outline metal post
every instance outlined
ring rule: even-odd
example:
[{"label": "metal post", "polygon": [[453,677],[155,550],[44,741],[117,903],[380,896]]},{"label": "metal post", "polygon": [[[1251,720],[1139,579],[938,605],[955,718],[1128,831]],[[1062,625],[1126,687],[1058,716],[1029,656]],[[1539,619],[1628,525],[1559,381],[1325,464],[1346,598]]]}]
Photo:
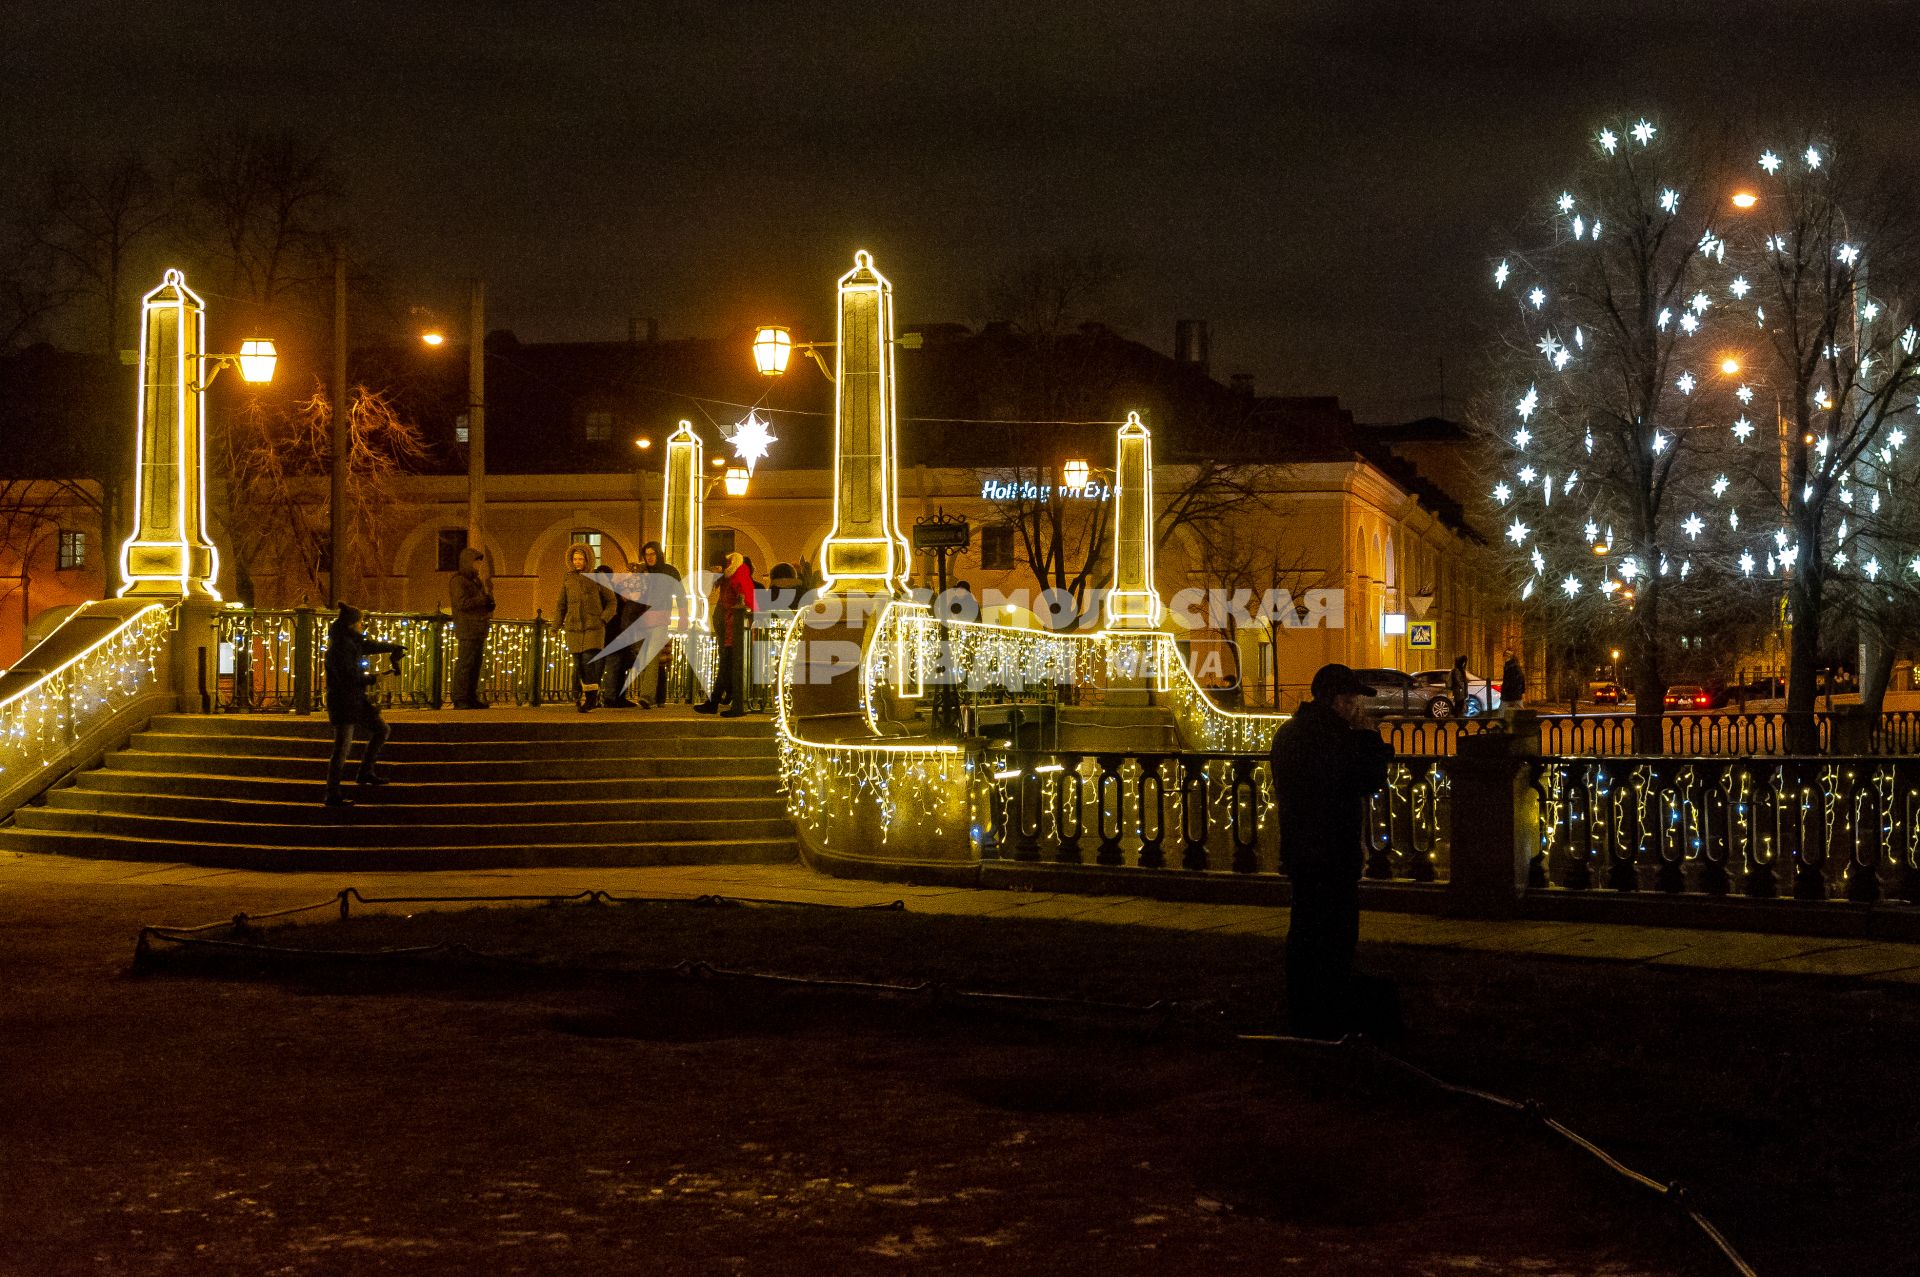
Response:
[{"label": "metal post", "polygon": [[315,614],[312,608],[297,608],[294,615],[292,670],[294,712],[301,714],[311,713],[313,709],[313,678]]},{"label": "metal post", "polygon": [[527,703],[536,708],[542,704],[542,691],[547,623],[537,609],[533,623],[529,667],[526,676],[528,680]]},{"label": "metal post", "polygon": [[450,620],[441,619],[436,616],[431,632],[429,651],[429,675],[428,698],[430,706],[435,709],[443,709],[444,703],[445,642]]},{"label": "metal post", "polygon": [[344,248],[336,248],[334,256],[335,269],[332,400],[330,439],[330,515],[328,584],[330,604],[337,605],[344,599],[343,585],[348,576],[348,557],[347,487],[349,456],[348,450],[346,264]]},{"label": "metal post", "polygon": [[478,548],[483,544],[482,527],[485,509],[485,391],[484,387],[485,327],[485,283],[475,278],[470,285],[468,422],[469,427],[468,472],[469,483],[467,545]]}]

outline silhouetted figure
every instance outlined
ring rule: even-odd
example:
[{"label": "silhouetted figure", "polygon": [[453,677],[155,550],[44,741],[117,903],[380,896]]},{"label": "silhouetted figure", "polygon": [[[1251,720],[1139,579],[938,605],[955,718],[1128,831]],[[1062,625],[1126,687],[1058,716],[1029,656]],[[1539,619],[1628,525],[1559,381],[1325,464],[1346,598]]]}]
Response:
[{"label": "silhouetted figure", "polygon": [[469,546],[460,552],[458,570],[450,577],[449,588],[456,643],[456,654],[450,699],[456,709],[482,709],[487,707],[480,697],[478,688],[486,642],[495,602],[488,584],[481,578],[480,567],[484,557],[482,550]]},{"label": "silhouetted figure", "polygon": [[362,616],[358,609],[343,602],[335,619],[329,624],[325,663],[327,712],[334,731],[334,745],[329,764],[325,803],[329,806],[351,805],[339,786],[356,730],[363,731],[367,737],[356,780],[360,786],[386,785],[388,778],[375,769],[378,754],[390,731],[367,691],[377,680],[377,673],[369,667],[369,657],[388,655],[396,672],[405,650],[399,645],[368,638],[361,630]]},{"label": "silhouetted figure", "polygon": [[1526,681],[1524,673],[1513,652],[1510,650],[1506,652],[1501,678],[1501,694],[1503,710],[1517,709],[1523,704],[1526,688]]},{"label": "silhouetted figure", "polygon": [[1375,731],[1357,727],[1361,699],[1376,694],[1344,664],[1327,664],[1314,675],[1310,699],[1275,732],[1270,761],[1279,810],[1281,858],[1293,888],[1287,947],[1288,1026],[1294,1034],[1336,1038],[1359,1021],[1367,1008],[1357,1007],[1353,963],[1358,939],[1359,881],[1364,864],[1362,837],[1366,801],[1385,784],[1392,751]]},{"label": "silhouetted figure", "polygon": [[1449,674],[1449,687],[1454,715],[1458,717],[1466,717],[1469,712],[1469,682],[1467,668],[1467,656],[1458,655]]}]

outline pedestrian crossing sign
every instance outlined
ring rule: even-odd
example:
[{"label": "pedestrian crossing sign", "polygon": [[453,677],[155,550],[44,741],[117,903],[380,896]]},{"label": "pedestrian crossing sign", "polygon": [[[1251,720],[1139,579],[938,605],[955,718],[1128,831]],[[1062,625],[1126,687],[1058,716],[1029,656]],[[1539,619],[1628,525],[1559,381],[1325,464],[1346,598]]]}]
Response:
[{"label": "pedestrian crossing sign", "polygon": [[1407,632],[1407,646],[1411,649],[1432,649],[1436,647],[1435,622],[1409,622]]}]

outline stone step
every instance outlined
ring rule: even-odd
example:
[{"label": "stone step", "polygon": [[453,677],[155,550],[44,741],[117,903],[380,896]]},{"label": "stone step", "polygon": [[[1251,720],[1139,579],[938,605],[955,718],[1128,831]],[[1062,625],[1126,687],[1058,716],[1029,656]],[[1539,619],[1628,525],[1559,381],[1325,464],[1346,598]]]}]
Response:
[{"label": "stone step", "polygon": [[[668,711],[606,710],[583,715],[572,710],[501,712],[499,717],[490,717],[490,711],[388,711],[387,718],[397,735],[424,740],[539,740],[648,739],[660,736],[775,738],[772,720],[759,714],[733,719]],[[150,728],[161,732],[232,736],[259,735],[331,738],[331,727],[323,712],[310,715],[276,714],[162,714],[151,719]]]},{"label": "stone step", "polygon": [[[718,775],[671,778],[638,776],[592,779],[571,776],[560,779],[463,780],[430,782],[404,780],[385,787],[386,801],[419,805],[463,804],[494,805],[568,801],[631,800],[663,796],[687,799],[776,796],[777,778],[764,775]],[[107,767],[77,774],[74,789],[90,791],[308,803],[316,801],[325,788],[323,765],[298,777],[192,773]]]},{"label": "stone step", "polygon": [[[383,750],[383,757],[424,761],[507,760],[555,758],[647,758],[667,756],[773,758],[778,750],[772,737],[713,737],[678,735],[594,738],[563,741],[552,739],[418,739],[403,731],[395,733]],[[133,734],[126,748],[143,753],[287,757],[326,756],[331,750],[331,737],[248,734],[223,735],[151,730]]]},{"label": "stone step", "polygon": [[[689,756],[642,758],[576,758],[563,756],[543,759],[406,762],[383,763],[395,779],[414,783],[507,780],[527,780],[737,777],[748,783],[770,783],[778,770],[774,759]],[[105,759],[106,769],[216,776],[325,780],[328,755],[317,751],[307,756],[232,756],[217,754],[165,754],[142,751],[118,751]],[[360,757],[357,746],[351,759]]]},{"label": "stone step", "polygon": [[[413,794],[428,787],[399,784],[364,793],[355,810],[378,812],[379,821],[401,824],[471,823],[477,812],[492,822],[510,825],[579,821],[608,825],[629,822],[735,819],[751,821],[785,818],[785,805],[779,794],[682,796],[675,787],[659,797],[433,803],[414,801]],[[45,797],[45,807],[61,810],[224,821],[240,824],[333,824],[333,813],[318,804],[319,791],[309,785],[288,783],[294,792],[284,799],[218,797],[174,792],[119,791],[73,786],[51,790]]]},{"label": "stone step", "polygon": [[782,815],[755,819],[733,816],[699,819],[630,821],[582,820],[511,824],[485,822],[485,808],[438,808],[440,818],[424,824],[395,819],[395,810],[365,791],[356,791],[352,807],[328,809],[315,802],[311,809],[334,819],[300,823],[255,823],[43,807],[22,808],[15,812],[16,827],[28,831],[53,831],[169,841],[185,844],[247,844],[286,847],[402,848],[419,843],[458,846],[543,845],[592,843],[756,841],[791,837],[791,826]]},{"label": "stone step", "polygon": [[790,834],[781,838],[512,845],[414,844],[399,847],[315,846],[286,847],[247,843],[200,843],[14,826],[0,830],[0,851],[201,865],[219,868],[333,872],[367,872],[536,867],[594,867],[702,864],[758,864],[791,862],[798,850]]}]

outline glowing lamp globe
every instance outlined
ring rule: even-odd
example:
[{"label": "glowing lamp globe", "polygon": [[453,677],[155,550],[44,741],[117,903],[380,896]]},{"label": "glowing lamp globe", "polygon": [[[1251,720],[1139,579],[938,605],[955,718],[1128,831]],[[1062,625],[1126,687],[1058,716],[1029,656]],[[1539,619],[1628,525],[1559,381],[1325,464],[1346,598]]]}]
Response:
[{"label": "glowing lamp globe", "polygon": [[1073,490],[1084,489],[1090,477],[1090,466],[1088,460],[1076,458],[1066,462],[1063,468],[1064,481],[1068,488]]},{"label": "glowing lamp globe", "polygon": [[445,343],[445,336],[439,331],[428,331],[421,334],[420,340],[429,347],[439,347]]},{"label": "glowing lamp globe", "polygon": [[1758,201],[1757,195],[1748,191],[1736,192],[1730,200],[1736,208],[1743,210],[1751,209],[1757,205]]},{"label": "glowing lamp globe", "polygon": [[1741,368],[1739,360],[1733,357],[1727,357],[1722,360],[1720,366],[1722,373],[1730,376],[1738,374]]},{"label": "glowing lamp globe", "polygon": [[745,466],[735,466],[727,469],[724,476],[723,485],[727,496],[735,498],[743,497],[747,494],[751,475]]},{"label": "glowing lamp globe", "polygon": [[757,332],[753,346],[755,362],[760,374],[767,376],[779,376],[786,370],[791,356],[792,340],[788,329],[781,326],[763,326]]},{"label": "glowing lamp globe", "polygon": [[277,352],[274,343],[268,339],[248,339],[243,342],[238,357],[238,363],[242,378],[248,383],[266,383],[272,380],[277,361]]}]

